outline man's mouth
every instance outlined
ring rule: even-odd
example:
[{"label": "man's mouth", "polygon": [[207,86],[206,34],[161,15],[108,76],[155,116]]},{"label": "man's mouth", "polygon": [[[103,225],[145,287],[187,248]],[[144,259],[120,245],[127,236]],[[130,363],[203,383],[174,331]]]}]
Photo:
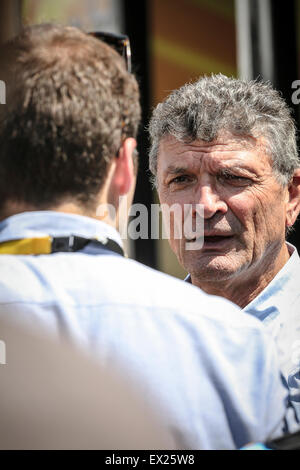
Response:
[{"label": "man's mouth", "polygon": [[232,240],[233,236],[234,235],[228,234],[214,234],[210,235],[204,235],[203,247],[204,251],[206,249],[215,249],[213,248],[220,249],[220,250],[226,247],[227,244]]},{"label": "man's mouth", "polygon": [[217,243],[223,240],[227,239],[232,238],[232,235],[205,235],[204,238],[204,242],[215,243]]},{"label": "man's mouth", "polygon": [[[203,240],[203,248],[207,248],[220,246],[221,247],[234,237],[230,234],[218,235],[205,235],[204,233]],[[198,240],[195,236],[194,238],[187,240],[188,242],[192,243],[197,241]]]}]

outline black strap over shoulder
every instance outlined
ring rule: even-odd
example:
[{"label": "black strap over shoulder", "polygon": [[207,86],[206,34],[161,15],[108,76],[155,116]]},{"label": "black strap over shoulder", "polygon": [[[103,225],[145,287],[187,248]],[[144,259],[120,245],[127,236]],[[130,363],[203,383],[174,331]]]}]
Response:
[{"label": "black strap over shoulder", "polygon": [[103,249],[109,251],[113,252],[122,256],[124,256],[124,252],[117,242],[111,239],[105,239],[104,241],[100,241],[96,239],[91,239],[72,235],[67,237],[52,237],[51,253],[66,252],[75,252],[83,250],[87,247],[90,246],[95,249],[99,248],[103,253]]}]

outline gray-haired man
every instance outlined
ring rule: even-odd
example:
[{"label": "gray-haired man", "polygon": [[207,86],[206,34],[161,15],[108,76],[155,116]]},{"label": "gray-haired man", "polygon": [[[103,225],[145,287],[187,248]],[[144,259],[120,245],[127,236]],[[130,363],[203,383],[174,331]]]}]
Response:
[{"label": "gray-haired man", "polygon": [[285,234],[295,222],[300,209],[300,172],[296,146],[295,127],[286,103],[269,84],[253,81],[248,82],[220,75],[201,78],[198,82],[186,85],[175,91],[155,109],[150,125],[152,144],[150,154],[150,169],[154,175],[161,203],[169,204],[193,205],[193,217],[197,216],[198,207],[202,206],[204,223],[204,236],[202,249],[186,250],[186,237],[177,240],[171,230],[170,243],[179,261],[190,274],[188,280],[208,293],[222,296],[234,302],[247,312],[262,320],[277,340],[282,370],[297,405],[300,401],[300,289],[299,285],[300,263],[296,249],[285,241]]}]

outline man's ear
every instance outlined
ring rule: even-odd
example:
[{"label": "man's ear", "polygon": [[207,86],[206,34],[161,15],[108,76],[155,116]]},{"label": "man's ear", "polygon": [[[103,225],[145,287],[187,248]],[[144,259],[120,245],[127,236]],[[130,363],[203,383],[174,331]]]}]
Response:
[{"label": "man's ear", "polygon": [[286,205],[286,226],[291,228],[296,221],[298,215],[300,211],[300,169],[296,169],[293,176],[291,181],[288,187],[288,201]]},{"label": "man's ear", "polygon": [[137,144],[135,138],[127,138],[123,142],[118,155],[114,160],[115,164],[115,168],[111,183],[114,191],[118,196],[122,196],[128,194],[131,190],[135,184],[135,174],[133,160],[133,153],[135,149]]}]

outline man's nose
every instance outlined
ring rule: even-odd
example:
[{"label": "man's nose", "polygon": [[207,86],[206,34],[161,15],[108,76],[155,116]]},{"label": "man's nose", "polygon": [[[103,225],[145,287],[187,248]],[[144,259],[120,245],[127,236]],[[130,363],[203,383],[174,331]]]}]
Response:
[{"label": "man's nose", "polygon": [[206,183],[199,185],[199,190],[198,188],[197,194],[196,203],[200,205],[203,209],[203,213],[204,219],[208,219],[212,217],[219,212],[223,214],[227,212],[227,206],[226,202],[222,199],[221,195],[217,193],[210,183],[206,182]]}]

